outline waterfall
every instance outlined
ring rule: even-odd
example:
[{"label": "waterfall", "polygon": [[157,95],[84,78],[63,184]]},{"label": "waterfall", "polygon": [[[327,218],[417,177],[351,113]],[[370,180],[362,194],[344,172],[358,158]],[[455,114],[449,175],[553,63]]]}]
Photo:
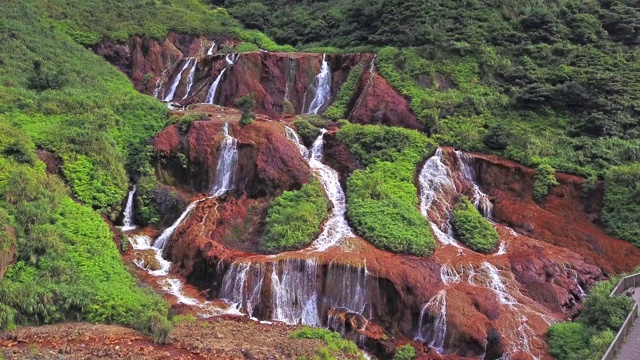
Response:
[{"label": "waterfall", "polygon": [[227,54],[225,57],[225,62],[226,60],[227,64],[231,66],[235,64],[239,58],[240,54]]},{"label": "waterfall", "polygon": [[233,189],[233,174],[238,161],[237,140],[229,134],[229,124],[225,123],[222,129],[225,138],[221,144],[220,149],[220,153],[213,185],[210,192],[214,196],[220,196],[228,191]]},{"label": "waterfall", "polygon": [[128,196],[125,209],[123,215],[123,225],[120,229],[124,232],[132,230],[136,228],[133,217],[134,195],[136,191],[136,185],[133,185],[132,189],[128,192]]},{"label": "waterfall", "polygon": [[367,82],[365,86],[362,90],[353,108],[349,114],[348,116],[349,120],[359,107],[367,91],[372,85],[375,78],[375,60],[377,56],[377,54],[376,54],[371,61],[368,71],[368,75],[369,75]]},{"label": "waterfall", "polygon": [[156,240],[153,246],[159,250],[163,251],[169,239],[178,226],[182,223],[189,214],[195,207],[198,202],[203,201],[200,200],[190,203],[184,211],[176,221],[168,228],[166,228]]},{"label": "waterfall", "polygon": [[189,95],[191,89],[194,82],[194,77],[198,62],[197,59],[194,59],[194,64],[191,68],[188,75],[188,80],[185,94],[182,100],[186,99]]},{"label": "waterfall", "polygon": [[474,158],[465,153],[460,151],[455,151],[455,153],[464,176],[471,184],[473,193],[471,197],[471,200],[475,206],[487,219],[491,219],[492,213],[493,205],[486,194],[482,192],[476,182],[476,175],[473,166]]},{"label": "waterfall", "polygon": [[162,250],[152,246],[152,240],[149,236],[143,235],[128,236],[129,242],[134,250],[143,252],[148,251],[153,251],[154,255],[154,259],[159,267],[155,270],[150,270],[147,263],[146,265],[142,259],[138,259],[134,260],[134,264],[140,268],[148,271],[152,276],[167,276],[172,263],[164,259],[162,255]]},{"label": "waterfall", "polygon": [[[447,327],[446,318],[446,290],[440,290],[436,296],[435,296],[426,304],[422,308],[419,320],[419,328],[415,340],[426,342],[439,353],[443,354]],[[428,316],[434,318],[433,323],[428,325],[425,318]]]},{"label": "waterfall", "polygon": [[191,63],[192,58],[190,58],[186,61],[185,61],[183,66],[175,78],[173,83],[170,88],[169,92],[162,101],[168,102],[173,100],[175,93],[176,90],[181,80],[182,76],[183,73],[186,69]]},{"label": "waterfall", "polygon": [[221,293],[220,298],[233,304],[237,311],[245,311],[250,317],[254,317],[253,313],[256,306],[260,303],[261,297],[261,293],[265,275],[264,267],[262,264],[256,265],[246,262],[243,263],[233,262],[223,277]]},{"label": "waterfall", "polygon": [[452,245],[460,248],[460,246],[453,237],[452,231],[448,215],[453,208],[453,204],[447,201],[447,197],[456,193],[456,189],[450,169],[442,162],[442,149],[438,148],[434,156],[433,156],[426,161],[419,175],[420,195],[420,210],[422,214],[430,223],[431,227],[439,241],[444,245]]},{"label": "waterfall", "polygon": [[179,279],[173,278],[169,278],[161,281],[162,288],[168,293],[176,297],[179,303],[187,305],[196,306],[200,304],[198,300],[187,296],[182,292],[183,284]]},{"label": "waterfall", "polygon": [[309,152],[307,148],[303,145],[299,136],[294,130],[287,126],[285,126],[285,132],[287,139],[294,142],[298,148],[302,156],[305,160],[308,160],[309,156]]},{"label": "waterfall", "polygon": [[445,284],[457,283],[461,282],[461,274],[458,273],[455,268],[454,268],[449,265],[445,264],[444,264],[442,265],[441,266],[440,273],[441,281]]},{"label": "waterfall", "polygon": [[215,41],[212,41],[211,45],[207,52],[207,56],[213,56],[214,54],[215,47],[216,45]]},{"label": "waterfall", "polygon": [[324,134],[328,131],[325,129],[321,129],[321,133],[314,142],[311,149],[311,154],[302,144],[298,134],[291,128],[285,126],[285,132],[288,139],[296,144],[303,158],[307,159],[310,167],[317,175],[327,195],[333,206],[332,210],[322,232],[314,242],[313,247],[318,251],[323,251],[338,244],[341,239],[355,237],[345,218],[346,210],[346,197],[340,183],[338,173],[333,169],[322,163],[323,155],[323,148]]},{"label": "waterfall", "polygon": [[310,104],[307,113],[310,114],[318,114],[318,113],[322,107],[329,99],[331,91],[331,75],[329,66],[326,60],[326,55],[323,55],[322,62],[321,70],[314,80],[314,82],[316,85],[314,98]]},{"label": "waterfall", "polygon": [[327,166],[322,163],[323,153],[323,139],[326,129],[322,129],[320,134],[313,144],[311,150],[311,155],[309,159],[309,166],[318,176],[320,181],[323,186],[326,193],[333,206],[332,210],[322,232],[314,242],[313,245],[316,250],[323,251],[337,244],[344,238],[355,237],[345,218],[346,210],[346,198],[340,183],[338,173],[333,169]]},{"label": "waterfall", "polygon": [[272,291],[273,320],[284,322],[288,324],[304,324],[314,326],[322,326],[318,313],[318,290],[317,286],[318,278],[318,265],[315,259],[304,260],[294,259],[288,259],[281,262],[281,274],[279,274],[278,264],[274,264],[271,277]]},{"label": "waterfall", "polygon": [[503,282],[498,269],[490,263],[486,261],[482,263],[481,269],[485,271],[488,276],[489,283],[487,284],[489,288],[493,290],[496,294],[501,304],[506,305],[513,305],[518,303],[516,299],[510,294],[508,292]]},{"label": "waterfall", "polygon": [[216,78],[212,84],[207,94],[205,101],[206,104],[214,104],[216,92],[218,86],[221,79],[223,75],[226,70],[226,68],[224,68]]}]

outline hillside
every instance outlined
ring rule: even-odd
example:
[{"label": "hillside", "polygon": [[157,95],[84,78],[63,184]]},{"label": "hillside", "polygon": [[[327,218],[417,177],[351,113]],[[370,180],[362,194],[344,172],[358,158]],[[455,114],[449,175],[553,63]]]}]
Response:
[{"label": "hillside", "polygon": [[[579,345],[594,354],[603,353],[629,306],[627,299],[606,297],[614,276],[635,270],[640,263],[640,5],[630,0],[562,1],[434,1],[146,0],[142,1],[8,0],[0,15],[0,329],[75,321],[124,325],[136,329],[113,341],[133,339],[160,358],[172,351],[184,356],[268,357],[269,346],[254,346],[241,336],[254,336],[257,328],[276,334],[280,356],[360,357],[355,344],[383,360],[413,350],[419,358],[539,358],[557,353],[574,324],[584,332]],[[211,325],[250,349],[237,352],[233,340],[211,354],[190,331]],[[1,340],[19,354],[57,327],[11,332]],[[545,341],[550,325],[582,314],[575,323],[551,327],[552,344]],[[613,314],[605,326],[591,323],[604,309]],[[314,349],[295,350],[297,338],[307,339]],[[112,335],[121,328],[100,327],[91,330]],[[67,332],[88,324],[56,325]],[[45,344],[48,352],[61,347],[54,342]],[[332,330],[298,329],[300,324]],[[30,334],[22,342],[14,334]]]}]

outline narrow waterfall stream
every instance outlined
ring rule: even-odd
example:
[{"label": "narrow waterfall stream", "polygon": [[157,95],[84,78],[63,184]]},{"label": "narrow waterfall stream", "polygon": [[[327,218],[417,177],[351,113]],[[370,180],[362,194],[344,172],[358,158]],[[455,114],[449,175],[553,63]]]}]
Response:
[{"label": "narrow waterfall stream", "polygon": [[187,81],[187,85],[186,89],[185,94],[182,99],[182,100],[186,99],[189,95],[194,82],[195,72],[197,68],[198,63],[198,59],[194,59],[194,63],[190,70],[188,74]]},{"label": "narrow waterfall stream", "polygon": [[225,123],[222,128],[222,132],[225,138],[221,144],[220,149],[220,154],[212,187],[210,193],[214,196],[220,196],[233,189],[233,175],[238,162],[237,140],[230,135],[229,124]]},{"label": "narrow waterfall stream", "polygon": [[209,56],[213,56],[214,54],[216,44],[215,41],[212,41],[210,48],[208,50],[206,55]]},{"label": "narrow waterfall stream", "polygon": [[320,110],[323,106],[329,99],[331,94],[331,74],[328,62],[326,60],[326,55],[323,55],[321,69],[319,73],[314,80],[315,88],[314,96],[309,106],[307,113],[310,114],[318,114]]},{"label": "narrow waterfall stream", "polygon": [[[437,295],[432,298],[428,303],[424,305],[421,311],[419,321],[419,328],[415,340],[426,342],[440,354],[444,353],[444,344],[447,327],[446,318],[446,290],[440,290]],[[435,314],[432,325],[427,322],[427,316],[433,316],[429,314]]]},{"label": "narrow waterfall stream", "polygon": [[123,225],[121,228],[122,231],[125,232],[136,229],[137,228],[134,222],[133,215],[134,197],[136,190],[136,185],[134,184],[132,188],[128,193],[127,201],[123,215]]},{"label": "narrow waterfall stream", "polygon": [[206,104],[214,104],[215,99],[216,91],[224,73],[227,69],[225,67],[216,78],[212,84],[207,94],[205,101]]},{"label": "narrow waterfall stream", "polygon": [[[133,261],[137,266],[145,270],[150,274],[160,278],[158,282],[166,292],[176,297],[178,302],[199,308],[201,316],[205,317],[223,314],[242,314],[234,307],[222,308],[210,302],[202,302],[186,295],[183,291],[184,286],[181,280],[173,277],[169,277],[169,273],[172,263],[163,257],[164,250],[173,234],[200,202],[222,195],[233,188],[233,173],[237,165],[237,140],[229,134],[229,124],[225,123],[222,128],[222,133],[225,137],[220,146],[219,158],[211,192],[211,196],[191,202],[173,224],[167,228],[154,241],[147,235],[135,235],[129,236],[129,241],[135,251],[142,253],[152,253],[155,262],[153,267],[140,257]],[[125,209],[125,219],[128,213],[132,213],[134,187],[129,194],[127,208],[131,201],[131,210]]]},{"label": "narrow waterfall stream", "polygon": [[187,58],[183,66],[176,76],[167,94],[163,99],[164,102],[169,102],[173,100],[175,95],[175,92],[181,81],[183,72],[188,68],[194,58]]}]

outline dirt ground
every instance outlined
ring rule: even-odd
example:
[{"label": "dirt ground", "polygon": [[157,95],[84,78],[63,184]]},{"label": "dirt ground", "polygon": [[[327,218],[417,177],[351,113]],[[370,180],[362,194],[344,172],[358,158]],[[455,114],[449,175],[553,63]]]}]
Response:
[{"label": "dirt ground", "polygon": [[191,359],[294,359],[303,357],[309,359],[325,344],[322,340],[302,339],[292,339],[289,334],[297,328],[281,324],[262,324],[244,319],[232,320],[215,318],[207,320],[187,321],[176,324],[171,334],[167,345],[154,345],[149,338],[134,330],[120,326],[83,323],[66,323],[35,327],[27,327],[0,334],[0,351],[5,359],[63,359],[67,360],[102,359],[170,359],[174,360]]}]

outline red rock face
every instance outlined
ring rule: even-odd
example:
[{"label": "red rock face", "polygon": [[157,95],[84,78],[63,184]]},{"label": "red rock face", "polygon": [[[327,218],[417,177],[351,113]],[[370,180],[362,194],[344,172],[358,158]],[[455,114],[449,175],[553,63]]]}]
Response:
[{"label": "red rock face", "polygon": [[374,71],[365,71],[360,81],[359,93],[358,97],[349,114],[349,121],[362,124],[381,124],[391,126],[397,126],[424,131],[427,127],[420,123],[413,113],[410,110],[408,100],[401,96],[381,75]]},{"label": "red rock face", "polygon": [[[306,113],[313,97],[313,82],[320,69],[322,61],[322,54],[256,52],[242,53],[232,66],[225,59],[225,55],[218,52],[224,44],[233,44],[232,40],[223,38],[209,39],[171,33],[162,44],[150,39],[132,38],[127,45],[116,44],[106,40],[95,46],[94,50],[129,76],[139,91],[164,99],[169,95],[172,84],[177,83],[172,101],[185,105],[205,102],[211,86],[217,77],[224,71],[214,97],[214,103],[233,107],[240,97],[251,94],[256,97],[256,112],[269,115]],[[399,126],[421,130],[426,129],[410,111],[409,103],[371,66],[360,78],[358,88],[352,97],[345,115],[350,120],[357,123],[372,123]],[[359,64],[370,66],[374,54],[330,54],[325,57],[330,66],[332,78],[330,101],[321,108],[321,113],[329,106],[354,67]],[[187,87],[190,70],[197,59],[197,65],[194,71],[193,83],[187,95]],[[214,55],[207,55],[213,39],[216,43]],[[188,66],[181,72],[187,62]]]},{"label": "red rock face", "polygon": [[211,115],[212,121],[196,121],[191,124],[186,132],[182,132],[179,124],[170,125],[152,140],[157,155],[156,162],[156,169],[160,179],[165,183],[173,184],[189,193],[206,193],[210,191],[218,161],[220,145],[224,137],[220,130],[225,122],[230,121],[230,133],[237,139],[238,163],[233,177],[236,190],[251,197],[274,196],[285,190],[296,189],[308,181],[310,174],[308,166],[293,143],[286,138],[283,125],[273,122],[257,121],[244,127],[238,125],[239,112],[229,109],[218,109]]}]

